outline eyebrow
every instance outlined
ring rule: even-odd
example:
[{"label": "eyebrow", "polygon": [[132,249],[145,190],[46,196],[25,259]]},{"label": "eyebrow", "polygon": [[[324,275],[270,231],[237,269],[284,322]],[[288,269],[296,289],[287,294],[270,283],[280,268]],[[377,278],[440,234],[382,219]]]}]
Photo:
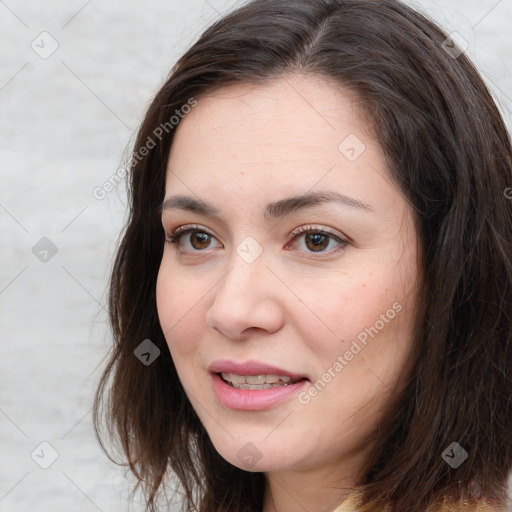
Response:
[{"label": "eyebrow", "polygon": [[[358,200],[336,192],[330,191],[317,191],[303,194],[282,199],[267,205],[264,212],[264,217],[268,219],[279,219],[296,212],[329,202],[335,202],[348,207],[359,209],[363,211],[374,211],[371,206]],[[170,197],[163,202],[161,210],[163,212],[170,209],[179,209],[209,216],[220,218],[221,214],[217,208],[210,204],[200,199],[182,195],[176,195]]]}]

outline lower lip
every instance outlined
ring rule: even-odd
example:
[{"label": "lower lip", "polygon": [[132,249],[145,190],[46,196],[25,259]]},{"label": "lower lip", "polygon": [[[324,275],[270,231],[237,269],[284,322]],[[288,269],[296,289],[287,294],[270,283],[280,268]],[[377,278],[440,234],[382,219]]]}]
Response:
[{"label": "lower lip", "polygon": [[212,374],[212,387],[222,405],[231,409],[246,410],[263,410],[268,409],[298,393],[304,387],[310,382],[305,379],[294,384],[259,390],[251,390],[235,388],[229,385],[217,374]]}]

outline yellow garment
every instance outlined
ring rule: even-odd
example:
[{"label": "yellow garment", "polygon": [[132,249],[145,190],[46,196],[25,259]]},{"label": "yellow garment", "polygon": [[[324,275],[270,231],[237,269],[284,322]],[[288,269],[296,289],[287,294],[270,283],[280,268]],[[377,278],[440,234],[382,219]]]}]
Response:
[{"label": "yellow garment", "polygon": [[[481,503],[475,506],[463,502],[457,503],[444,503],[443,505],[436,507],[429,507],[425,512],[507,512],[507,508],[493,506],[483,501]],[[348,497],[334,512],[385,512],[389,511],[389,507],[375,506],[368,505],[361,508],[357,508],[357,504],[360,496],[360,493],[356,488]]]}]

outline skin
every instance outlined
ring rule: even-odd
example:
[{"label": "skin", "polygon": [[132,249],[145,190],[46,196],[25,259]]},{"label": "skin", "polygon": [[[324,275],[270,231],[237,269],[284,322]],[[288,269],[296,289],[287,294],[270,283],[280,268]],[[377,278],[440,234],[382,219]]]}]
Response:
[{"label": "skin", "polygon": [[[362,471],[372,446],[371,435],[403,380],[400,373],[411,346],[418,277],[418,238],[412,210],[387,173],[383,151],[368,129],[354,96],[321,78],[294,74],[258,86],[242,85],[230,86],[199,99],[197,107],[179,124],[169,157],[165,198],[181,194],[206,201],[220,210],[221,219],[176,208],[164,210],[161,220],[167,236],[180,226],[195,224],[213,231],[214,237],[184,235],[178,243],[166,243],[157,282],[157,304],[160,321],[183,387],[218,452],[233,465],[247,470],[265,472],[267,480],[263,512],[298,510],[331,512],[346,498]],[[306,376],[315,382],[331,367],[330,381],[305,404],[296,395],[265,411],[243,411],[222,407],[211,387],[208,365],[221,357],[239,361],[256,359]],[[278,219],[267,220],[262,213],[269,202],[318,190],[335,191],[368,204],[370,211],[329,201]],[[380,330],[337,372],[332,369],[361,333],[383,317],[388,320]],[[306,234],[292,235],[295,229],[302,227],[328,228],[340,238],[350,240],[345,247],[327,236],[319,252]],[[338,146],[352,133],[366,146],[360,156],[352,162]],[[256,241],[263,252],[250,264],[235,251],[248,235]],[[236,455],[250,441],[261,457],[249,469]],[[395,303],[401,310],[391,320],[386,313]]]}]

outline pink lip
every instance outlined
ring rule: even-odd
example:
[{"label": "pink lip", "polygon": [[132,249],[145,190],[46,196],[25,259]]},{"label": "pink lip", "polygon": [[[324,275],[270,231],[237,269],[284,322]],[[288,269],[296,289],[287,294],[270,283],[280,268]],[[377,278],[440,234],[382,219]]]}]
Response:
[{"label": "pink lip", "polygon": [[212,383],[212,387],[220,403],[227,408],[241,410],[252,411],[268,409],[298,393],[302,389],[310,384],[308,380],[302,380],[294,384],[273,388],[258,390],[249,390],[239,389],[232,387],[223,380],[218,373],[211,374]]},{"label": "pink lip", "polygon": [[[224,406],[232,409],[252,411],[268,409],[298,393],[303,387],[309,385],[310,380],[305,377],[290,371],[255,361],[247,361],[243,363],[238,363],[228,360],[218,360],[210,365],[212,387],[220,403]],[[294,379],[304,379],[294,384],[272,388],[259,390],[250,390],[238,389],[231,386],[224,381],[219,374],[220,372],[233,373],[239,375],[253,375],[268,374],[284,376],[288,376]]]},{"label": "pink lip", "polygon": [[308,377],[290,371],[260,362],[252,360],[240,363],[225,359],[221,359],[213,362],[208,369],[213,373],[219,373],[223,372],[228,373],[232,373],[238,375],[257,375],[266,374],[284,376],[288,376],[293,379],[306,378]]}]

